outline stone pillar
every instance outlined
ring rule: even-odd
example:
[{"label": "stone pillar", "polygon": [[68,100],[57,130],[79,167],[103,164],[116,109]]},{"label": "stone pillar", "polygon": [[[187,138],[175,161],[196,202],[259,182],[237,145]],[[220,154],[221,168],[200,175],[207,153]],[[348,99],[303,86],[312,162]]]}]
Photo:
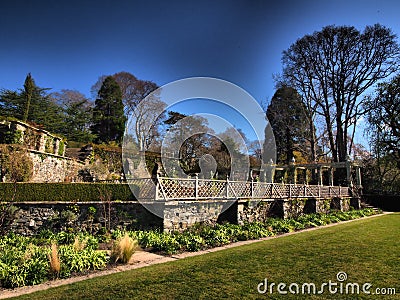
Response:
[{"label": "stone pillar", "polygon": [[19,144],[24,144],[24,137],[26,128],[25,127],[18,124],[16,124],[15,130],[21,132],[21,136],[19,141],[16,142]]},{"label": "stone pillar", "polygon": [[45,152],[45,145],[46,143],[45,134],[44,132],[40,132],[40,135],[39,146],[37,150],[43,152]]},{"label": "stone pillar", "polygon": [[274,168],[272,158],[269,163],[266,166],[266,178],[265,178],[267,183],[272,183],[274,182],[275,170],[275,166]]},{"label": "stone pillar", "polygon": [[65,154],[67,147],[68,144],[67,141],[64,141],[64,148],[63,146],[62,156],[65,156]]},{"label": "stone pillar", "polygon": [[60,140],[56,138],[54,141],[55,141],[54,146],[54,154],[57,155],[58,155],[60,144]]},{"label": "stone pillar", "polygon": [[334,185],[334,179],[333,172],[334,174],[333,169],[333,168],[329,168],[329,185],[332,186]]},{"label": "stone pillar", "polygon": [[292,178],[288,178],[289,180],[288,184],[289,183],[296,184],[297,180],[297,169],[295,165],[295,158],[293,157],[289,164],[288,170],[289,176]]}]

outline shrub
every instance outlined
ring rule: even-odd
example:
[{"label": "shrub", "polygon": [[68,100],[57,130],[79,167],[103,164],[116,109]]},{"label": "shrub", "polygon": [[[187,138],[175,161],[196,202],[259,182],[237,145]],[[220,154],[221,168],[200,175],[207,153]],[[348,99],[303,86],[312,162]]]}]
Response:
[{"label": "shrub", "polygon": [[[33,164],[32,160],[29,156],[27,150],[23,147],[19,145],[0,145],[0,166],[1,170],[0,175],[5,177],[6,181],[11,182],[25,182],[30,180],[33,174]],[[0,181],[4,180],[0,176]]]},{"label": "shrub", "polygon": [[69,277],[73,273],[83,273],[84,271],[102,269],[106,266],[108,260],[105,252],[92,250],[94,249],[87,248],[81,251],[76,251],[72,245],[61,245],[59,248],[59,252],[61,264],[60,278],[64,278]]},{"label": "shrub", "polygon": [[182,249],[181,244],[177,241],[176,237],[169,233],[164,233],[160,235],[160,240],[159,238],[160,243],[154,246],[156,250],[164,252],[167,254],[173,254],[177,252]]},{"label": "shrub", "polygon": [[26,241],[25,243],[19,246],[15,246],[11,244],[3,247],[0,256],[0,286],[11,288],[37,284],[41,283],[48,280],[49,270],[49,265],[48,256],[49,248],[39,247],[29,243],[28,246]]},{"label": "shrub", "polygon": [[[62,202],[89,201],[100,201],[99,199],[100,193],[110,192],[111,200],[134,201],[135,197],[131,191],[128,184],[98,183],[18,183],[16,187],[17,191],[14,201],[58,201]],[[14,183],[0,183],[0,195],[12,195],[15,187]]]},{"label": "shrub", "polygon": [[188,251],[193,252],[199,251],[205,248],[206,244],[206,242],[203,237],[200,236],[194,233],[187,231],[185,232],[176,234],[175,237],[176,241],[178,242],[180,246],[180,250]]}]

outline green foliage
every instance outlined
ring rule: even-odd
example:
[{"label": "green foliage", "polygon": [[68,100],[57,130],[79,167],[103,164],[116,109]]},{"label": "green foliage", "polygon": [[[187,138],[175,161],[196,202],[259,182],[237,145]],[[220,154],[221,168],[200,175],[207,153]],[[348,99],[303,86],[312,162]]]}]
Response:
[{"label": "green foliage", "polygon": [[31,244],[28,237],[27,238],[11,234],[1,238],[0,247],[0,286],[7,287],[18,287],[20,286],[37,284],[46,281],[49,267],[47,257],[49,250],[45,247],[41,247]]},{"label": "green foliage", "polygon": [[61,139],[59,146],[58,152],[57,154],[61,156],[63,155],[65,148],[65,142],[62,140]]},{"label": "green foliage", "polygon": [[98,97],[95,102],[95,106],[93,110],[93,122],[92,131],[97,137],[96,141],[101,143],[102,142],[108,143],[114,141],[121,144],[124,131],[126,118],[124,114],[124,107],[122,101],[122,95],[120,87],[112,76],[105,77],[105,79],[98,93]]},{"label": "green foliage", "polygon": [[[15,197],[15,201],[63,201],[67,202],[74,201],[100,201],[99,195],[99,191],[104,192],[109,192],[111,195],[111,200],[131,201],[135,200],[134,196],[131,191],[128,184],[98,183],[17,183],[17,192]],[[0,195],[11,195],[14,188],[13,183],[0,183]]]},{"label": "green foliage", "polygon": [[[61,107],[64,126],[60,129],[60,133],[68,139],[68,141],[73,141],[83,143],[87,143],[92,141],[94,137],[89,128],[91,123],[92,111],[92,103],[80,92],[73,90],[63,90],[60,92],[52,93],[51,96]],[[72,142],[69,147],[75,148],[79,148],[79,146],[75,147]]]},{"label": "green foliage", "polygon": [[106,266],[107,262],[107,257],[105,252],[95,251],[93,249],[87,248],[80,250],[76,250],[73,245],[61,245],[59,248],[59,254],[61,262],[61,267],[60,278],[66,278],[70,276],[74,273],[81,273],[85,271],[90,270],[102,269]]},{"label": "green foliage", "polygon": [[400,73],[387,82],[380,83],[372,97],[367,98],[365,105],[367,112],[367,118],[369,125],[368,135],[369,135],[373,152],[371,157],[364,157],[364,180],[363,185],[367,193],[385,193],[396,194],[400,192],[400,129]]},{"label": "green foliage", "polygon": [[[11,233],[5,236],[0,236],[0,286],[9,288],[39,284],[52,278],[49,258],[51,242],[56,241],[60,246],[58,252],[61,262],[61,271],[59,275],[62,278],[66,278],[75,273],[81,273],[90,270],[102,269],[106,266],[108,259],[105,252],[97,251],[98,247],[98,240],[92,236],[81,234],[76,235],[65,233],[54,234],[47,231],[40,234],[34,237],[25,237]],[[82,249],[76,249],[73,243],[77,240],[86,246]]]},{"label": "green foliage", "polygon": [[5,144],[21,144],[22,142],[22,131],[20,130],[10,130],[3,133],[3,137],[1,142]]},{"label": "green foliage", "polygon": [[36,87],[35,83],[30,73],[29,72],[25,80],[24,86],[25,106],[23,117],[23,121],[26,122],[28,119],[29,112],[32,98],[33,96],[34,91]]},{"label": "green foliage", "polygon": [[[294,156],[294,152],[297,150],[304,154],[309,155],[310,151],[307,141],[310,134],[310,125],[306,113],[306,108],[298,92],[294,89],[287,86],[283,86],[276,91],[267,109],[267,117],[272,127],[275,137],[277,156],[278,162],[289,164]],[[313,159],[308,156],[309,161]]]},{"label": "green foliage", "polygon": [[0,145],[0,182],[4,179],[9,182],[22,182],[29,181],[33,174],[33,163],[27,152],[25,148],[19,145]]},{"label": "green foliage", "polygon": [[[237,241],[255,239],[301,230],[307,228],[316,227],[347,220],[373,215],[375,212],[371,209],[365,209],[363,210],[353,210],[346,212],[336,211],[330,214],[309,214],[303,215],[297,218],[284,219],[276,218],[270,218],[264,223],[259,222],[247,223],[242,225],[228,224],[230,223],[212,225],[197,224],[182,233],[178,232],[141,231],[128,232],[131,237],[138,240],[139,244],[142,248],[158,252],[163,252],[167,254],[172,254],[183,251],[198,251],[203,249],[222,246]],[[113,236],[115,238],[121,237],[123,233],[120,231],[114,231]]]},{"label": "green foliage", "polygon": [[390,214],[384,216],[290,236],[251,244],[179,260],[164,264],[159,264],[107,276],[103,276],[23,296],[18,299],[40,300],[49,299],[89,300],[94,299],[244,299],[288,299],[292,300],[303,299],[399,299],[398,295],[381,296],[353,293],[345,296],[339,292],[334,295],[325,287],[323,294],[307,296],[289,293],[280,297],[275,285],[272,295],[268,291],[262,295],[257,293],[257,285],[267,277],[270,288],[270,283],[288,282],[307,283],[314,282],[319,288],[319,283],[335,280],[338,270],[344,270],[349,278],[343,285],[343,292],[347,282],[368,282],[377,287],[395,287],[398,294],[400,267],[398,263],[399,243],[397,244],[400,221],[399,214]]},{"label": "green foliage", "polygon": [[[55,242],[59,245],[58,254],[61,264],[58,276],[64,278],[90,270],[104,269],[109,261],[105,251],[98,251],[99,239],[88,234],[82,233],[77,234],[62,232],[55,234],[50,231],[44,231],[33,237],[27,237],[11,233],[0,237],[0,287],[6,288],[37,284],[53,278],[50,267],[50,245]],[[371,208],[362,210],[353,210],[346,212],[336,211],[330,214],[317,214],[303,215],[296,219],[280,219],[272,218],[265,222],[245,223],[244,225],[226,224],[209,225],[199,224],[181,233],[177,232],[143,231],[136,231],[126,232],[119,230],[113,231],[111,236],[114,240],[121,241],[125,239],[126,244],[115,248],[114,262],[117,260],[127,262],[135,249],[135,240],[137,240],[140,246],[149,250],[171,254],[182,251],[198,251],[204,249],[223,245],[240,240],[256,239],[301,229],[319,226],[340,221],[355,219],[376,214]]]}]

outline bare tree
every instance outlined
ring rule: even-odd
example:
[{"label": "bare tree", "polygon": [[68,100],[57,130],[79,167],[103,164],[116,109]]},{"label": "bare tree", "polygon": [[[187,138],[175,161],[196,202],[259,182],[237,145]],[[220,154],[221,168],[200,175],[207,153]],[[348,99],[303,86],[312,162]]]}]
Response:
[{"label": "bare tree", "polygon": [[164,114],[164,111],[166,107],[166,103],[162,102],[155,93],[147,97],[145,101],[142,101],[133,107],[130,108],[130,112],[131,116],[130,121],[128,129],[130,134],[133,134],[136,139],[138,145],[139,151],[143,151],[147,150],[150,145],[154,140],[157,134],[158,130],[158,126]]},{"label": "bare tree", "polygon": [[345,161],[352,148],[357,122],[364,114],[362,94],[379,81],[394,73],[398,67],[399,59],[399,46],[395,40],[396,36],[386,27],[377,24],[372,26],[367,26],[362,33],[353,27],[343,26],[338,27],[332,26],[324,27],[321,31],[305,36],[297,41],[287,50],[283,52],[283,79],[291,86],[297,89],[302,95],[309,112],[309,116],[313,119],[321,115],[324,121],[333,161]]}]

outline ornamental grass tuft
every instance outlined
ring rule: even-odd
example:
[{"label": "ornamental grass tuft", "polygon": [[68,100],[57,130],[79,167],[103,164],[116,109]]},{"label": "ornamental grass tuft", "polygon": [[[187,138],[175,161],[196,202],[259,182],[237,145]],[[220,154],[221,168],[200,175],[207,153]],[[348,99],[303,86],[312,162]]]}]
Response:
[{"label": "ornamental grass tuft", "polygon": [[119,238],[114,244],[111,253],[111,260],[115,263],[120,262],[124,264],[128,263],[134,253],[137,249],[138,248],[138,244],[137,240],[132,239],[128,234],[127,232],[123,237]]},{"label": "ornamental grass tuft", "polygon": [[60,259],[58,253],[58,247],[56,243],[52,243],[51,246],[51,251],[49,255],[50,267],[50,272],[56,277],[58,277],[60,273],[61,268],[61,264]]}]

